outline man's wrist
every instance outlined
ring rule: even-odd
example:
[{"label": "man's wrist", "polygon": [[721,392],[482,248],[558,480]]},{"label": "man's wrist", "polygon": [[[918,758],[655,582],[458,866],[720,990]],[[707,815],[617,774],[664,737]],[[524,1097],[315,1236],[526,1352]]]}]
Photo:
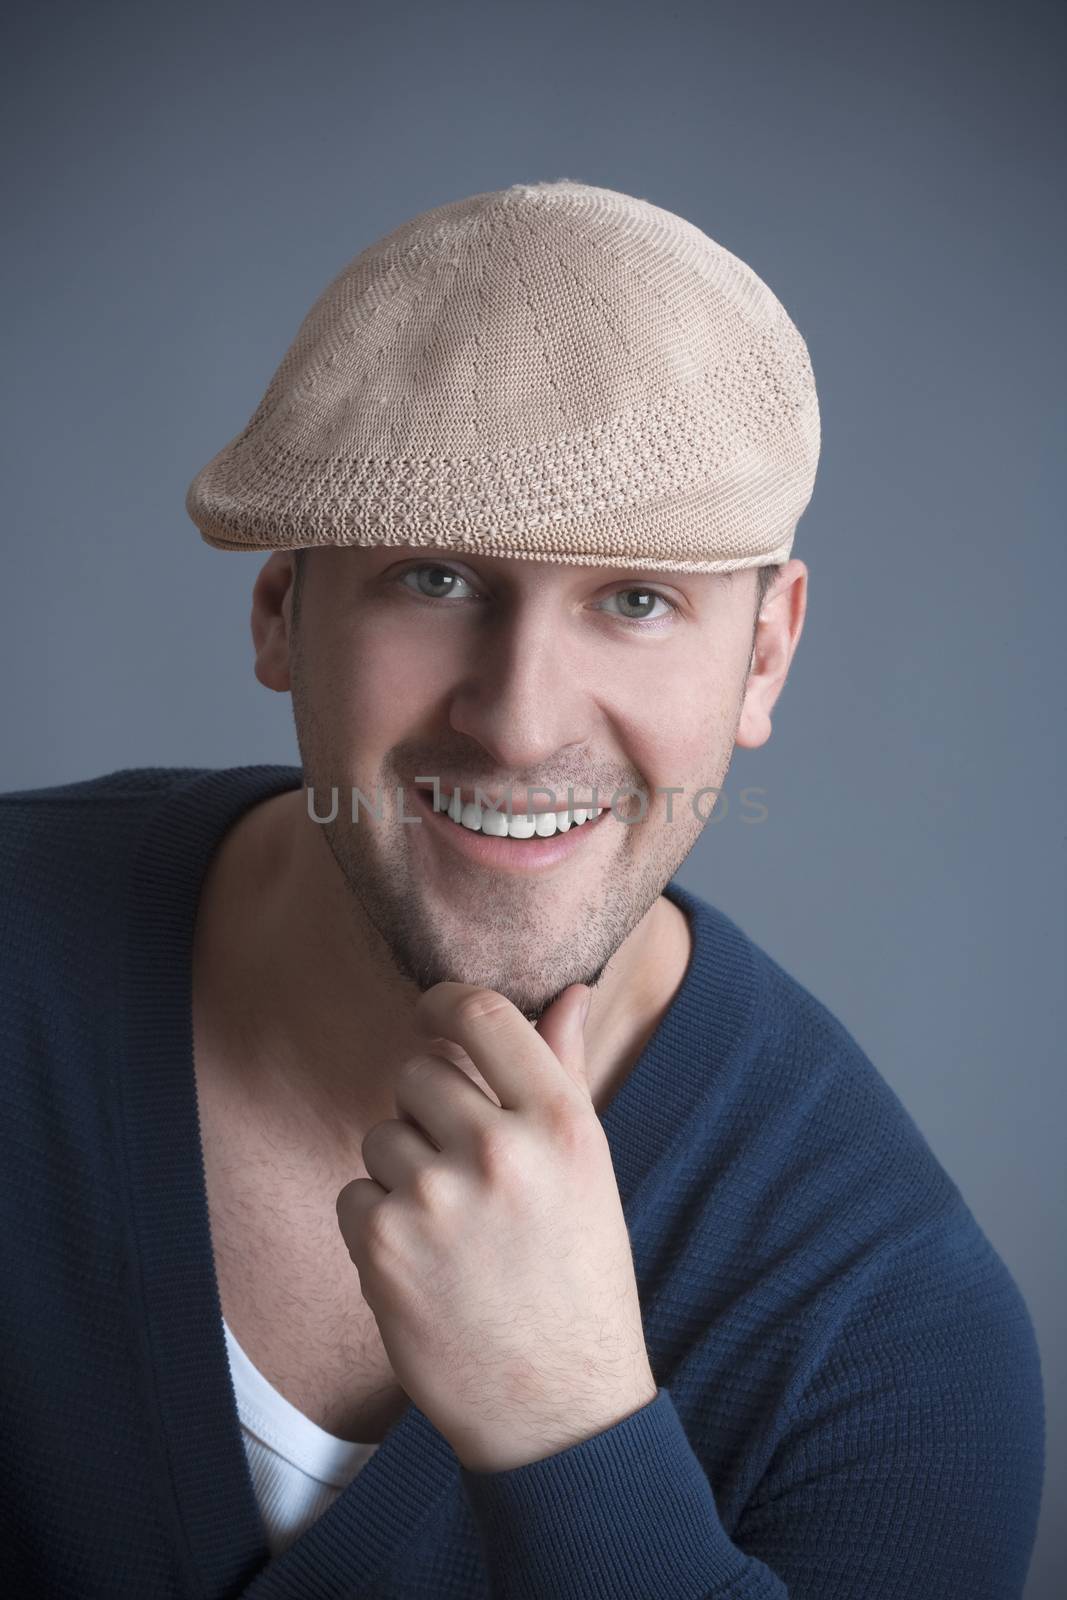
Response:
[{"label": "man's wrist", "polygon": [[616,1396],[591,1412],[588,1394],[561,1402],[560,1406],[536,1425],[509,1426],[506,1432],[490,1433],[483,1429],[472,1435],[450,1441],[462,1468],[475,1473],[492,1473],[512,1470],[550,1457],[607,1431],[655,1400],[660,1391],[650,1368],[646,1381],[623,1396]]}]

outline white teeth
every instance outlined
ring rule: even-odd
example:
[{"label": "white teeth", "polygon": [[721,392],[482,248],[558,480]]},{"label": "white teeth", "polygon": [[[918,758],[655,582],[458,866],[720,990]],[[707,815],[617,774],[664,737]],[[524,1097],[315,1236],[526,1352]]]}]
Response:
[{"label": "white teeth", "polygon": [[443,793],[436,809],[471,831],[479,831],[489,836],[528,839],[535,836],[546,838],[569,830],[571,826],[578,826],[601,814],[603,806],[592,809],[577,807],[572,811],[549,812],[508,816],[505,809],[495,810],[472,803],[462,804],[461,793],[457,789],[449,800]]}]

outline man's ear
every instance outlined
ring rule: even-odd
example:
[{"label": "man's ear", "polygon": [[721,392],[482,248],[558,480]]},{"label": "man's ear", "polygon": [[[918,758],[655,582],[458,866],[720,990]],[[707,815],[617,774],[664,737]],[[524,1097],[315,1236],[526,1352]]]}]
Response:
[{"label": "man's ear", "polygon": [[771,712],[784,685],[802,631],[806,611],[808,570],[802,561],[790,559],[773,582],[760,610],[754,646],[734,742],[743,748],[756,748],[764,744],[771,735]]},{"label": "man's ear", "polygon": [[258,574],[253,590],[251,627],[255,651],[254,673],[258,680],[267,687],[279,692],[287,692],[290,688],[291,605],[294,570],[294,552],[286,550],[272,553]]}]

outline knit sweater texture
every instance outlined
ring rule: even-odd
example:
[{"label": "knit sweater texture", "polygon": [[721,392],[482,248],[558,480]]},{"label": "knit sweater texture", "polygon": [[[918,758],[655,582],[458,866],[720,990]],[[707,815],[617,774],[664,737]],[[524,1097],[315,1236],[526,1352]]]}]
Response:
[{"label": "knit sweater texture", "polygon": [[695,946],[682,985],[626,1081],[602,1113],[629,1231],[657,1398],[612,1428],[543,1460],[504,1472],[470,1473],[424,1414],[411,1405],[357,1477],[288,1550],[270,1559],[243,1449],[214,1268],[193,1068],[190,955],[200,884],[224,832],[253,804],[301,784],[297,766],[126,769],[85,781],[0,795],[0,1083],[0,1421],[4,1443],[0,1507],[0,1594],[35,1600],[778,1600],[1010,1600],[1022,1597],[1039,1511],[1046,1448],[1042,1372],[1033,1325],[1019,1288],[900,1101],[844,1026],[721,911],[672,880],[665,891],[688,916]]}]

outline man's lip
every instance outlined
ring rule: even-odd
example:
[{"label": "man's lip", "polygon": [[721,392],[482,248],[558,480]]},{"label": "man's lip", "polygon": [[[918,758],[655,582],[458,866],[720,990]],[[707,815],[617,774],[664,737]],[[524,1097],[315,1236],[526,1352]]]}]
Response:
[{"label": "man's lip", "polygon": [[[561,802],[555,804],[541,803],[527,807],[522,799],[527,787],[515,785],[511,795],[511,808],[516,814],[537,815],[579,809],[593,810],[605,804],[599,798],[594,806],[594,801],[575,796],[572,802],[564,792]],[[441,796],[451,798],[456,788],[460,790],[462,805],[475,803],[476,793],[475,788],[458,784],[454,785],[439,781],[439,792]],[[479,799],[483,805],[508,812],[508,797],[506,791],[498,796],[491,795],[479,786]],[[432,797],[434,792],[432,784],[417,784],[416,788]],[[552,794],[558,793],[549,786],[531,786],[532,792],[541,792],[542,788],[548,788]]]},{"label": "man's lip", "polygon": [[447,849],[446,860],[464,856],[476,865],[512,876],[535,877],[560,871],[590,848],[589,840],[596,831],[607,823],[611,813],[606,810],[593,820],[548,837],[536,837],[521,841],[488,835],[456,825],[444,812],[434,811],[432,790],[417,786],[413,805],[426,813],[427,828],[419,830],[419,839],[413,842],[416,848],[423,848],[423,838],[427,840],[434,860],[440,861],[437,850],[439,844]]}]

